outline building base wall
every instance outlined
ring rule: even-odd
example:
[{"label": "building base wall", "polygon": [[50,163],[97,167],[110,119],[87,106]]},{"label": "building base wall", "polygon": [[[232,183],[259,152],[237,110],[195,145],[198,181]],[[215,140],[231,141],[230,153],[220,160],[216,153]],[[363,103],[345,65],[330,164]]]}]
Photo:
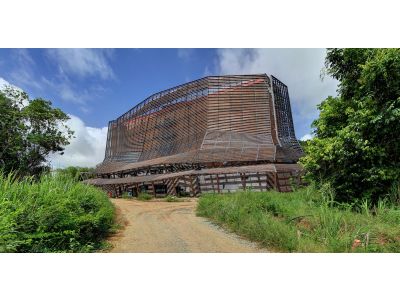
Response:
[{"label": "building base wall", "polygon": [[266,172],[253,172],[214,174],[186,175],[173,177],[162,180],[145,180],[141,182],[129,183],[103,184],[99,186],[107,192],[112,197],[121,197],[123,193],[129,193],[134,196],[141,192],[145,192],[155,197],[163,197],[168,195],[179,196],[196,197],[204,193],[226,193],[244,190],[262,191],[275,190],[281,192],[288,192],[292,191],[293,187],[305,185],[301,178],[301,173],[296,170],[288,171]]}]

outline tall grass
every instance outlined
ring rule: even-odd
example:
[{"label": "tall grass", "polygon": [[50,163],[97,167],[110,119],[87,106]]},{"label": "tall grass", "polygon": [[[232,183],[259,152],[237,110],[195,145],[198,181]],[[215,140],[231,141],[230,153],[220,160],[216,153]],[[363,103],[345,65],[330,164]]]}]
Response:
[{"label": "tall grass", "polygon": [[388,205],[386,201],[381,201],[377,207],[371,208],[365,202],[356,212],[354,207],[341,205],[334,202],[334,192],[328,187],[318,190],[310,186],[291,193],[263,192],[246,191],[226,194],[206,194],[201,196],[197,210],[197,215],[209,218],[213,221],[239,234],[277,251],[290,252],[400,252],[400,210],[395,205]]},{"label": "tall grass", "polygon": [[137,197],[138,200],[143,201],[147,201],[152,199],[153,197],[153,196],[145,192],[140,192]]},{"label": "tall grass", "polygon": [[0,174],[0,252],[88,252],[96,250],[102,246],[102,241],[112,228],[114,216],[114,208],[105,193],[93,187],[79,183],[67,176],[43,176],[38,182],[28,178],[18,180],[11,174],[7,176]]}]

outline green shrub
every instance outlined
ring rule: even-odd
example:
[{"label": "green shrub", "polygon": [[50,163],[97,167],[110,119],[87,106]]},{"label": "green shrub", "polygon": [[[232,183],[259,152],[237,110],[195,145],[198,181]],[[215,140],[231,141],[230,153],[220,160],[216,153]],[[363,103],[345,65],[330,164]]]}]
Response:
[{"label": "green shrub", "polygon": [[[378,202],[378,207],[372,208],[365,201],[360,208],[333,202],[333,192],[328,185],[320,191],[312,185],[292,193],[262,192],[243,191],[226,194],[205,194],[200,197],[197,209],[197,215],[209,218],[213,221],[235,232],[272,249],[287,252],[400,252],[400,210],[398,206],[389,205],[382,201]],[[354,248],[355,242],[360,244]]]},{"label": "green shrub", "polygon": [[183,202],[183,199],[180,198],[175,196],[169,195],[164,199],[168,202]]},{"label": "green shrub", "polygon": [[121,197],[125,199],[129,199],[133,197],[132,196],[130,193],[126,192],[122,193],[122,196]]},{"label": "green shrub", "polygon": [[0,252],[89,252],[101,248],[104,239],[112,228],[114,220],[114,208],[105,193],[93,187],[76,182],[72,178],[68,179],[63,176],[42,176],[39,181],[34,181],[30,178],[18,180],[11,175],[5,176],[0,173]]},{"label": "green shrub", "polygon": [[399,201],[400,188],[396,193],[394,185],[400,181],[400,141],[399,137],[400,125],[400,48],[381,49],[342,48],[340,49],[328,49],[325,61],[326,73],[340,82],[336,97],[329,96],[318,105],[319,116],[312,124],[314,137],[306,143],[305,154],[300,160],[305,169],[307,178],[319,182],[329,182],[335,190],[337,201],[353,203],[367,198],[369,203],[376,205],[379,200],[388,194],[393,194],[393,201]]},{"label": "green shrub", "polygon": [[395,181],[392,185],[390,190],[388,196],[386,197],[389,202],[395,204],[400,205],[400,179],[399,181]]},{"label": "green shrub", "polygon": [[137,199],[143,201],[147,201],[153,198],[153,196],[145,192],[140,192],[137,197]]},{"label": "green shrub", "polygon": [[84,174],[89,175],[87,174],[92,173],[90,176],[86,176],[88,177],[93,177],[93,168],[71,166],[63,169],[58,169],[54,172],[56,172],[58,176],[65,176],[66,178],[70,178],[76,181],[81,181],[84,179],[82,175]]}]

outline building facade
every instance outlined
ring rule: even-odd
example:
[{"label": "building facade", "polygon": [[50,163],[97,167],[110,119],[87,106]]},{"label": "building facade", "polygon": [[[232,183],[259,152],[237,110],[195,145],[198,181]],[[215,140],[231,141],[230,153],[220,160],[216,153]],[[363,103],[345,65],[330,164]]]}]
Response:
[{"label": "building facade", "polygon": [[88,181],[88,183],[100,186],[116,195],[128,190],[134,194],[144,190],[156,196],[160,195],[185,193],[193,196],[205,192],[225,192],[249,188],[256,190],[274,189],[289,192],[292,180],[299,181],[300,168],[296,163],[303,153],[295,135],[287,86],[274,77],[263,74],[249,75],[210,76],[157,93],[149,97],[115,120],[109,122],[105,159],[96,169],[97,178]]}]

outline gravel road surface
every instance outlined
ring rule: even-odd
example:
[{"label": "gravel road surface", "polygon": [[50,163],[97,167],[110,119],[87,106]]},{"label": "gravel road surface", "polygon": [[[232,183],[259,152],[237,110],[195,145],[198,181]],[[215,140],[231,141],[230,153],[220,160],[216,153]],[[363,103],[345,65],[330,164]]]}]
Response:
[{"label": "gravel road surface", "polygon": [[197,204],[197,200],[181,202],[170,202],[154,201],[144,202],[135,200],[119,199],[111,199],[117,210],[117,221],[123,226],[117,233],[110,237],[109,241],[112,245],[110,252],[134,252],[138,253],[151,252],[161,253],[200,252],[232,252],[236,253],[251,252],[267,252],[267,249],[258,247],[258,245],[243,239],[234,234],[230,233],[211,223],[204,218],[195,216],[195,209]]}]

